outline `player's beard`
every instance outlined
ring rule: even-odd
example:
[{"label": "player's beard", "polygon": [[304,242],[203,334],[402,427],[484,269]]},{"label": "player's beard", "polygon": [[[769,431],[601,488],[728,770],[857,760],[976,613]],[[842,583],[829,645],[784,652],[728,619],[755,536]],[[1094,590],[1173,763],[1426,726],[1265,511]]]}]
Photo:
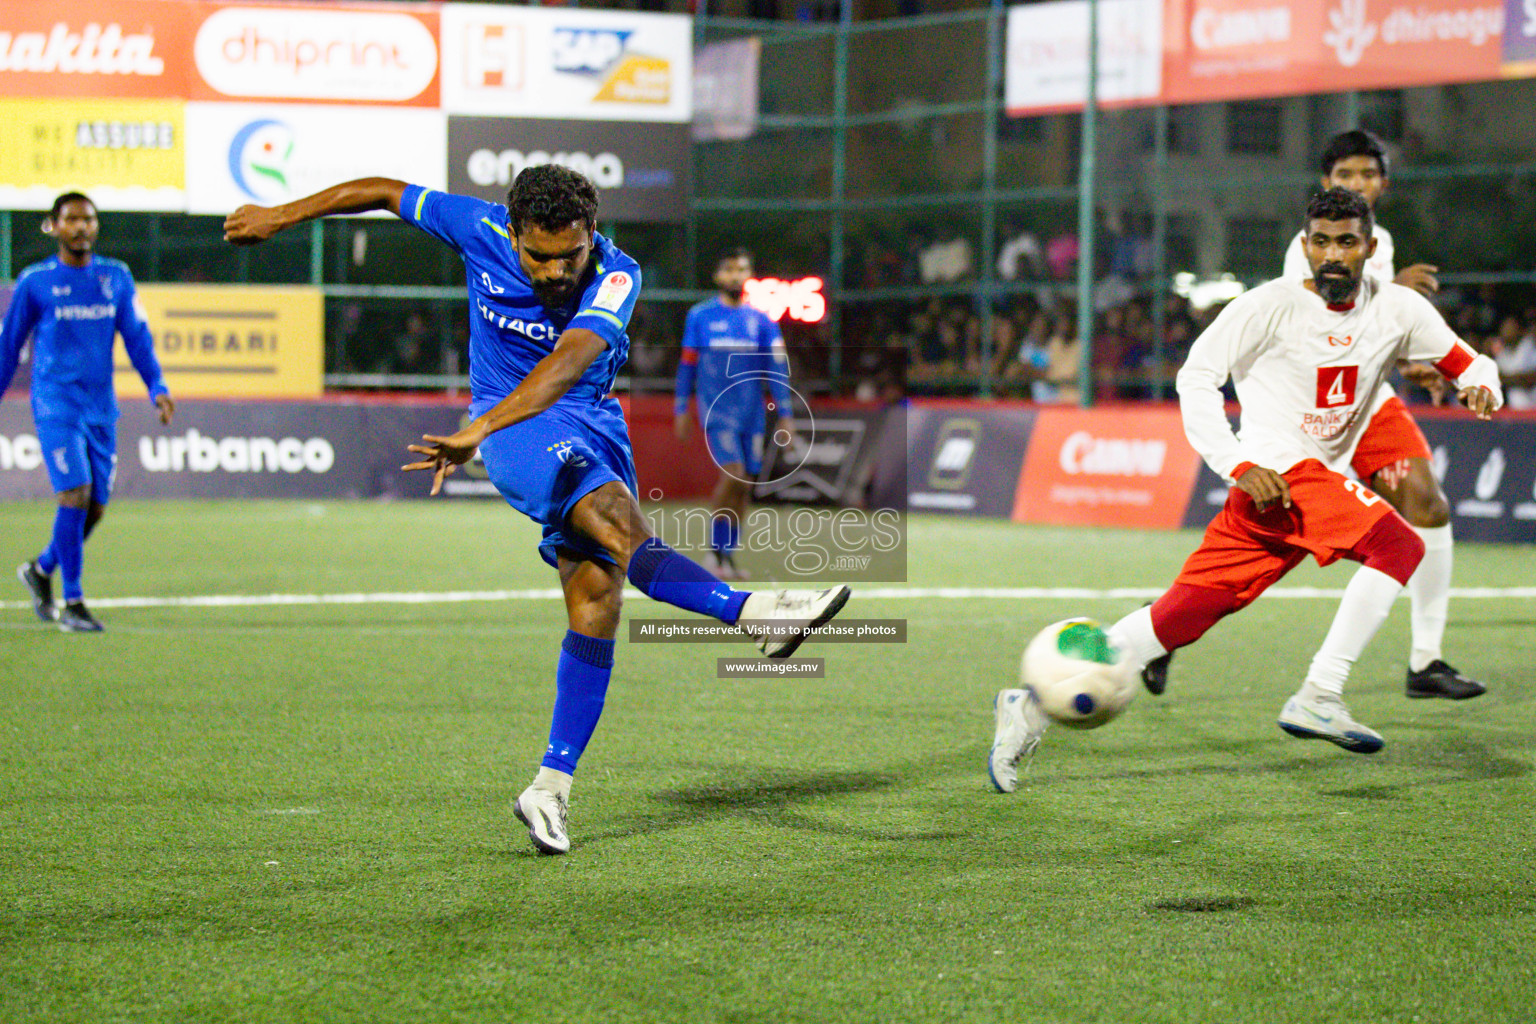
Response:
[{"label": "player's beard", "polygon": [[[1344,303],[1350,299],[1359,283],[1360,279],[1351,273],[1348,268],[1341,264],[1323,264],[1318,267],[1314,274],[1314,282],[1319,294],[1330,304]],[[1335,276],[1325,276],[1325,271],[1330,274]]]},{"label": "player's beard", "polygon": [[567,305],[575,292],[575,282],[567,279],[558,279],[553,281],[539,282],[533,282],[532,286],[535,296],[546,309],[561,309]]}]

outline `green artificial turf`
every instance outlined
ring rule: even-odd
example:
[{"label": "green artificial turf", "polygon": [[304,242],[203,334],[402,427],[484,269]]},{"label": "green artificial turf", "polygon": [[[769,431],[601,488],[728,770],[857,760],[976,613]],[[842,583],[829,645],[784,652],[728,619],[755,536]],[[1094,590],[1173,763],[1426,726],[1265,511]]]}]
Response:
[{"label": "green artificial turf", "polygon": [[[576,777],[568,857],[537,857],[509,808],[543,753],[563,611],[557,600],[101,609],[105,636],[65,636],[31,618],[19,583],[0,583],[0,1019],[9,1022],[837,1022],[1113,1022],[1530,1021],[1536,1002],[1536,789],[1532,780],[1536,599],[1455,600],[1446,655],[1491,684],[1489,695],[1464,704],[1405,700],[1406,600],[1362,659],[1347,694],[1356,716],[1387,736],[1386,751],[1368,758],[1284,736],[1273,721],[1328,625],[1334,599],[1264,599],[1176,657],[1169,690],[1094,733],[1052,729],[1015,795],[993,793],[985,772],[994,691],[1014,683],[1022,644],[1045,622],[1081,613],[1112,621],[1140,600],[855,597],[845,616],[906,618],[907,644],[805,647],[827,663],[825,680],[716,679],[715,657],[749,648],[621,643],[605,717]],[[87,598],[488,590],[555,586],[530,525],[496,503],[119,503],[87,549]],[[1196,535],[1053,529],[919,516],[909,529],[910,583],[927,587],[1160,587],[1169,582]],[[1515,587],[1536,580],[1536,553],[1522,547],[1459,547],[1457,586]],[[0,504],[0,534],[14,564],[43,544],[51,514],[44,504]],[[1351,567],[1307,567],[1282,585],[1343,587]],[[636,596],[626,614],[676,617]]]}]

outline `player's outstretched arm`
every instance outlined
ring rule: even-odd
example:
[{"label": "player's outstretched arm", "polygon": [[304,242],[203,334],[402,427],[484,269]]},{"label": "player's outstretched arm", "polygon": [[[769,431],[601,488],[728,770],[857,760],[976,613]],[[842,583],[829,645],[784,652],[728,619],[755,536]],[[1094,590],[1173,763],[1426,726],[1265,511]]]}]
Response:
[{"label": "player's outstretched arm", "polygon": [[227,217],[224,223],[224,240],[239,245],[252,245],[266,240],[282,230],[323,216],[351,214],[383,209],[399,216],[402,196],[407,185],[399,180],[375,177],[353,180],[280,206],[266,207],[251,205],[242,206]]},{"label": "player's outstretched arm", "polygon": [[435,472],[431,494],[436,496],[444,478],[454,472],[454,467],[468,461],[482,442],[492,433],[530,418],[547,409],[577,383],[590,365],[608,346],[607,341],[593,331],[573,327],[563,333],[552,352],[541,360],[507,397],[455,434],[445,437],[425,435],[422,444],[408,445],[408,451],[423,456],[421,460],[401,466],[404,471],[429,470]]}]

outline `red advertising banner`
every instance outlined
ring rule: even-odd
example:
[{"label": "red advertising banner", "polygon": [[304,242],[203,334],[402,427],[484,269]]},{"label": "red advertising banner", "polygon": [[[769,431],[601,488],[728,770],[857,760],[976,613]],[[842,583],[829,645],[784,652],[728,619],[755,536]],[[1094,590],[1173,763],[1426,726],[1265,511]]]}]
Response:
[{"label": "red advertising banner", "polygon": [[1493,80],[1502,76],[1505,9],[1500,0],[1271,0],[1165,0],[1163,103],[1187,103],[1271,96]]},{"label": "red advertising banner", "polygon": [[[1099,99],[1104,107],[1198,103],[1290,95],[1486,81],[1536,74],[1536,0],[1100,0]],[[1087,86],[1087,0],[1049,0],[1009,9],[1005,100],[1009,113],[1018,117],[1081,108]]]},{"label": "red advertising banner", "polygon": [[195,70],[191,83],[191,98],[202,100],[276,101],[438,107],[440,91],[439,17],[435,9],[403,5],[337,5],[201,4],[194,6],[196,22],[190,52]]},{"label": "red advertising banner", "polygon": [[174,99],[185,97],[189,83],[189,63],[185,58],[191,43],[191,4],[153,0],[82,0],[64,4],[51,0],[8,0],[0,6],[0,95],[16,97],[93,97]]},{"label": "red advertising banner", "polygon": [[1012,520],[1023,522],[1172,529],[1180,526],[1201,463],[1185,439],[1180,414],[1176,407],[1113,408],[1083,409],[1045,406],[1036,417],[1014,501]]}]

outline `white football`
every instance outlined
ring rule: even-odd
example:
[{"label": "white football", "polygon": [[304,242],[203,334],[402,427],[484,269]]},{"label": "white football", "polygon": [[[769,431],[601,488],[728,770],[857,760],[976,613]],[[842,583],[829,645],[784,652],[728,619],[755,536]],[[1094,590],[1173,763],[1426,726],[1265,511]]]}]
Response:
[{"label": "white football", "polygon": [[1122,713],[1136,694],[1136,679],[1129,664],[1096,621],[1085,618],[1075,618],[1054,623],[1040,631],[1025,648],[1021,663],[1021,686],[1034,692],[1043,710],[1053,720],[1069,727],[1088,729],[1099,727]]}]

